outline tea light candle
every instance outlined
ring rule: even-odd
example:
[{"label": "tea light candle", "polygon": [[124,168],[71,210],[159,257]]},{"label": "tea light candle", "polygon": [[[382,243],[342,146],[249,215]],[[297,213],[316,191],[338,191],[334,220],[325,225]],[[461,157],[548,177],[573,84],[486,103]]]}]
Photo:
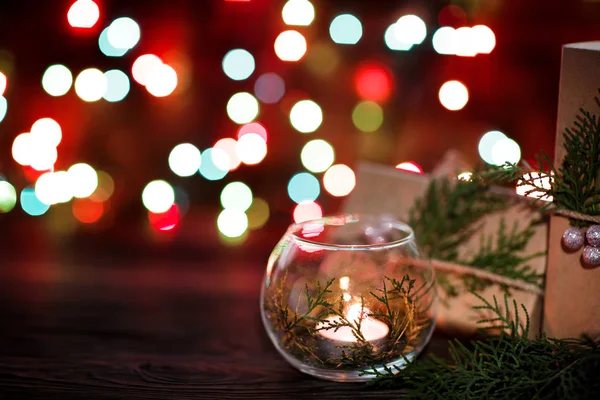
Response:
[{"label": "tea light candle", "polygon": [[[327,323],[319,323],[316,327],[321,340],[320,347],[324,356],[333,358],[341,356],[342,346],[350,346],[356,343],[357,340],[353,333],[353,329],[348,326],[343,326],[337,328],[322,329],[326,326],[340,322],[341,318],[337,316],[327,318]],[[363,308],[359,303],[350,307],[346,315],[346,319],[351,322],[355,323],[360,317],[362,309],[363,315],[360,327],[360,332],[366,341],[372,345],[378,350],[382,350],[385,346],[385,339],[389,333],[389,327],[383,322],[368,316],[369,309]]]}]

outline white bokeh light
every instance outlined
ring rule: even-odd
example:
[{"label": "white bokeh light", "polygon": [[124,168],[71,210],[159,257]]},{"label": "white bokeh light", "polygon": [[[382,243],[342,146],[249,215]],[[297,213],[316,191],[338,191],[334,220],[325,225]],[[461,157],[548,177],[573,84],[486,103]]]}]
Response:
[{"label": "white bokeh light", "polygon": [[132,75],[135,81],[145,86],[148,80],[148,75],[156,68],[160,68],[164,62],[159,57],[153,54],[145,54],[138,57],[134,62],[132,66]]},{"label": "white bokeh light", "polygon": [[80,198],[86,198],[92,195],[98,187],[98,175],[95,169],[89,165],[84,163],[79,163],[71,166],[67,171],[69,181],[73,197]]},{"label": "white bokeh light", "polygon": [[423,42],[426,37],[427,31],[426,25],[422,19],[415,15],[404,15],[398,19],[394,26],[395,31],[394,31],[396,39],[402,43],[419,44]]},{"label": "white bokeh light", "polygon": [[160,214],[169,210],[175,201],[175,195],[173,187],[167,182],[163,180],[156,180],[147,184],[142,193],[142,201],[144,206],[151,212]]},{"label": "white bokeh light", "polygon": [[236,209],[224,209],[219,215],[217,221],[217,225],[220,232],[225,236],[231,238],[236,238],[241,236],[245,233],[248,228],[248,218],[244,212]]},{"label": "white bokeh light", "polygon": [[472,39],[474,43],[474,47],[477,52],[481,54],[488,54],[492,52],[496,44],[496,40],[494,32],[486,25],[477,25],[471,28]]},{"label": "white bokeh light", "polygon": [[493,145],[491,154],[492,158],[493,164],[499,166],[503,165],[508,162],[509,163],[517,163],[521,158],[521,152],[520,147],[517,142],[512,139],[508,138],[504,138],[499,140]]},{"label": "white bokeh light", "polygon": [[308,142],[303,148],[301,152],[301,161],[304,167],[311,172],[318,173],[326,171],[333,163],[335,159],[335,153],[333,147],[327,142],[321,139],[317,139]]},{"label": "white bokeh light", "polygon": [[311,133],[318,129],[323,120],[323,114],[319,105],[313,101],[309,100],[303,100],[296,103],[292,108],[290,112],[290,121],[293,127],[300,132],[305,133]]},{"label": "white bokeh light", "polygon": [[315,17],[315,9],[311,2],[307,0],[288,0],[282,10],[282,18],[285,24],[295,26],[307,26],[311,24]]},{"label": "white bokeh light", "polygon": [[233,95],[229,100],[226,107],[229,118],[234,122],[238,124],[244,124],[253,121],[257,116],[259,112],[259,104],[255,97],[249,93],[245,92],[241,92]]},{"label": "white bokeh light", "polygon": [[20,134],[14,139],[12,147],[12,154],[14,161],[23,166],[28,166],[31,164],[31,160],[33,145],[33,141],[29,132]]},{"label": "white bokeh light", "polygon": [[458,51],[458,38],[455,29],[448,26],[438,28],[433,36],[432,40],[432,44],[434,49],[438,54],[449,55],[455,55]]},{"label": "white bokeh light", "polygon": [[440,102],[445,108],[449,110],[454,111],[460,110],[465,107],[469,99],[469,93],[467,88],[462,82],[455,80],[445,82],[440,88],[439,93],[439,98]]},{"label": "white bokeh light", "polygon": [[132,19],[128,17],[122,17],[114,20],[107,29],[107,38],[110,45],[117,49],[131,49],[139,42],[141,34],[139,25]]},{"label": "white bokeh light", "polygon": [[255,133],[249,133],[240,137],[237,142],[235,151],[237,156],[241,162],[247,165],[255,165],[261,162],[265,157],[267,153],[267,145],[264,139],[259,135]]},{"label": "white bokeh light", "polygon": [[494,161],[492,157],[492,149],[497,142],[501,140],[506,138],[506,135],[500,131],[494,130],[495,131],[490,131],[484,134],[481,138],[478,145],[478,151],[480,156],[486,163],[490,164],[494,164]]},{"label": "white bokeh light", "polygon": [[94,68],[90,68],[82,71],[77,77],[75,81],[75,90],[78,96],[83,100],[87,102],[92,102],[100,100],[106,92],[107,88],[107,79],[103,72]]},{"label": "white bokeh light", "polygon": [[362,38],[363,32],[362,25],[359,19],[355,16],[351,14],[342,14],[335,17],[330,24],[329,31],[331,39],[337,44],[354,45]]},{"label": "white bokeh light", "polygon": [[90,28],[94,26],[99,19],[100,13],[98,5],[92,0],[76,0],[71,6],[67,14],[68,21],[71,26],[77,28]]},{"label": "white bokeh light", "polygon": [[384,40],[386,45],[390,50],[399,51],[407,51],[411,49],[414,43],[409,43],[400,41],[396,36],[396,28],[395,23],[389,26],[386,30],[384,36]]},{"label": "white bokeh light", "polygon": [[106,101],[113,102],[118,102],[122,100],[126,97],[129,92],[130,88],[130,82],[128,76],[122,71],[114,69],[116,70],[110,70],[104,73],[107,80],[107,89],[103,97]]},{"label": "white bokeh light", "polygon": [[178,82],[178,77],[176,71],[170,66],[166,64],[162,64],[160,65],[154,65],[154,67],[150,69],[145,77],[145,83],[147,91],[152,95],[156,97],[165,97],[173,93],[177,86]]},{"label": "white bokeh light", "polygon": [[58,158],[58,153],[56,147],[50,146],[45,143],[32,140],[33,145],[31,149],[30,160],[31,161],[30,166],[34,169],[38,171],[46,171],[52,169]]},{"label": "white bokeh light", "polygon": [[198,172],[201,165],[201,154],[198,148],[192,144],[188,143],[183,143],[174,147],[170,153],[168,160],[169,166],[172,172],[181,177],[188,177],[193,175]]},{"label": "white bokeh light", "polygon": [[31,136],[31,140],[38,145],[54,147],[58,146],[62,139],[62,130],[58,122],[51,118],[41,118],[33,123],[30,134]]},{"label": "white bokeh light", "polygon": [[65,203],[69,201],[73,198],[72,187],[69,177],[66,171],[59,171],[55,172],[48,172],[41,175],[36,182],[35,187],[35,195],[41,203],[48,205],[53,205],[61,203]]},{"label": "white bokeh light", "polygon": [[50,95],[56,97],[65,95],[70,89],[73,83],[73,77],[71,72],[65,65],[55,64],[47,68],[42,77],[42,88]]},{"label": "white bokeh light", "polygon": [[289,30],[279,34],[275,41],[274,46],[275,53],[282,61],[295,62],[300,60],[305,54],[307,50],[307,42],[303,35],[297,31]]}]

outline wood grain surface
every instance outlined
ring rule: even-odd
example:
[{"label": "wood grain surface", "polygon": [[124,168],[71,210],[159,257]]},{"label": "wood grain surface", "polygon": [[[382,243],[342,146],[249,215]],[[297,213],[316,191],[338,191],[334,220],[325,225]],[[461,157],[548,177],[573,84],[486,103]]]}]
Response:
[{"label": "wood grain surface", "polygon": [[[0,399],[307,399],[389,399],[402,397],[402,392],[368,390],[363,384],[347,384],[322,381],[303,374],[289,366],[278,354],[264,332],[259,313],[259,292],[264,266],[263,261],[164,261],[104,256],[101,261],[85,260],[54,262],[1,262],[0,270]],[[437,334],[429,347],[429,351],[444,353],[447,339]]]}]

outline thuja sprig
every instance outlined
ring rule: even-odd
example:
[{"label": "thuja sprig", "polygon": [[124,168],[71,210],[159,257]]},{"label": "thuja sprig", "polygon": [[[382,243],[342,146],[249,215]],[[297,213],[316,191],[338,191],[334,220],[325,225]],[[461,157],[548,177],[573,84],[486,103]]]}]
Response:
[{"label": "thuja sprig", "polygon": [[[504,296],[504,308],[500,307],[496,297],[490,302],[475,294],[483,302],[475,308],[491,314],[491,318],[481,320],[483,338],[466,344],[456,340],[450,342],[450,361],[435,357],[417,361],[408,361],[404,369],[398,368],[370,369],[364,372],[376,376],[369,384],[373,388],[399,388],[408,389],[407,398],[420,399],[468,399],[472,398],[515,399],[590,399],[600,397],[600,381],[596,378],[600,372],[600,347],[597,342],[589,338],[575,339],[555,339],[542,336],[529,340],[529,317],[524,305],[519,306],[513,299],[512,305]],[[499,336],[491,336],[487,330],[502,330]]]},{"label": "thuja sprig", "polygon": [[[487,171],[482,176],[484,180],[516,183],[520,186],[528,185],[529,189],[526,194],[535,193],[547,198],[553,196],[553,201],[545,204],[541,207],[541,211],[550,212],[561,210],[566,210],[593,217],[600,215],[600,187],[598,183],[600,176],[600,125],[597,116],[581,108],[571,128],[567,128],[563,134],[565,155],[561,166],[557,168],[548,155],[544,153],[536,157],[537,164],[534,168],[527,163],[520,165],[508,163],[501,167]],[[589,222],[575,218],[570,218],[572,223],[577,226],[587,226]],[[552,180],[551,185],[544,185],[539,176],[540,172]],[[600,107],[600,98],[595,97],[596,104]]]},{"label": "thuja sprig", "polygon": [[[465,265],[481,268],[493,273],[536,285],[541,286],[544,275],[535,271],[525,263],[543,255],[547,252],[538,252],[526,255],[521,254],[535,233],[535,222],[527,225],[524,229],[520,230],[518,221],[514,223],[511,231],[507,232],[505,219],[501,218],[498,231],[495,235],[482,236],[479,249],[472,257],[461,263]],[[477,279],[471,276],[465,275],[461,278],[467,291],[480,291],[493,284],[493,282]],[[509,287],[503,287],[504,291],[509,292]]]}]

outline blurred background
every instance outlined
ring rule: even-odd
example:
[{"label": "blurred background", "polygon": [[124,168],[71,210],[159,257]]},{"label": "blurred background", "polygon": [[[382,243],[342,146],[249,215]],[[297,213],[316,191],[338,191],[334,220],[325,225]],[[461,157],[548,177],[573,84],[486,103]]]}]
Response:
[{"label": "blurred background", "polygon": [[467,165],[532,159],[541,149],[553,155],[561,44],[600,39],[600,1],[534,1],[466,0],[462,1],[256,0],[57,0],[51,1],[5,0],[0,5],[0,259],[71,257],[79,250],[94,249],[101,255],[236,256],[267,255],[288,224],[337,212],[354,187],[356,166],[363,159],[418,173],[430,172],[450,149]]}]

